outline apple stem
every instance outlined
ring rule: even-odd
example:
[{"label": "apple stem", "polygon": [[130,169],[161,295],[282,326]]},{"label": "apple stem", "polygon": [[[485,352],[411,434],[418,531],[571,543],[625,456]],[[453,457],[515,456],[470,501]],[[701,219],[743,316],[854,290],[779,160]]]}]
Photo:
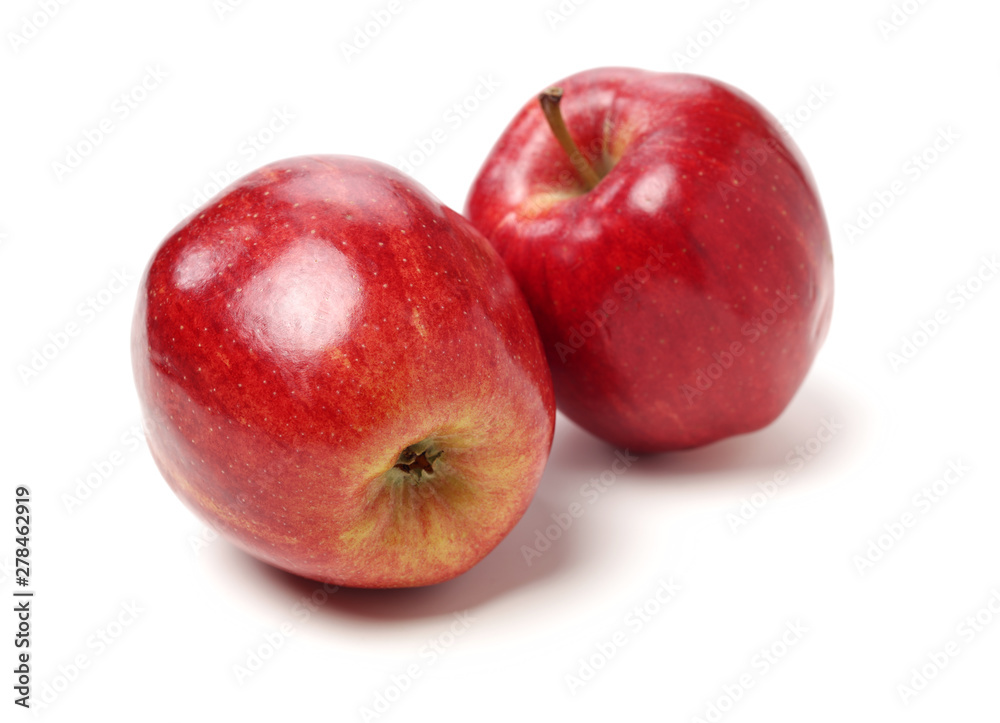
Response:
[{"label": "apple stem", "polygon": [[559,108],[563,95],[563,88],[553,87],[540,94],[539,99],[543,112],[551,130],[570,160],[581,176],[588,190],[592,190],[600,182],[600,178],[586,158],[580,151],[569,132]]}]

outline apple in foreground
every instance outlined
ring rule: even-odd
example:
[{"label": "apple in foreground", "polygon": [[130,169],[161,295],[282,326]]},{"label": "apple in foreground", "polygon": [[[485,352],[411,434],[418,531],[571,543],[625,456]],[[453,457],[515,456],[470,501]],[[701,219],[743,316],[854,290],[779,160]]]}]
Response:
[{"label": "apple in foreground", "polygon": [[750,98],[723,83],[697,76],[608,67],[573,75],[526,105],[500,137],[472,185],[465,213],[502,255],[523,290],[537,322],[551,369],[559,408],[582,427],[613,444],[643,453],[694,447],[766,426],[782,412],[801,384],[827,332],[833,303],[832,255],[828,229],[814,181],[801,154],[773,118]]},{"label": "apple in foreground", "polygon": [[551,378],[533,319],[519,289],[493,248],[469,223],[399,171],[370,160],[338,156],[305,156],[270,164],[242,178],[178,226],[158,248],[143,277],[132,328],[133,370],[155,462],[175,493],[204,520],[257,559],[313,580],[355,587],[412,587],[440,582],[466,571],[496,546],[524,513],[540,479],[552,441],[555,407]]}]

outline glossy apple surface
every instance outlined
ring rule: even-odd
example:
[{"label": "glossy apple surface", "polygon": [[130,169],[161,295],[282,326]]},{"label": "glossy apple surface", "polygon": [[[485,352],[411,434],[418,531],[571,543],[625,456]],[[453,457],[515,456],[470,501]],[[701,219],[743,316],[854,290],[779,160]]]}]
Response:
[{"label": "glossy apple surface", "polygon": [[[574,156],[560,146],[536,98],[527,103],[498,140],[471,188],[465,212],[504,258],[524,292],[538,325],[550,364],[559,408],[582,427],[616,445],[644,453],[693,447],[763,427],[780,415],[799,387],[828,331],[833,297],[832,257],[828,229],[814,181],[799,151],[771,116],[746,95],[719,82],[696,76],[611,68],[586,71],[562,81],[561,114],[579,152]],[[581,156],[600,180],[590,189],[583,180]]]},{"label": "glossy apple surface", "polygon": [[388,166],[352,157],[312,156],[279,161],[242,178],[176,228],[157,250],[143,278],[132,330],[133,368],[153,455],[168,484],[191,509],[250,554],[279,568],[320,581],[359,587],[419,586],[444,581],[472,567],[502,539],[526,510],[544,468],[552,438],[555,411],[550,376],[533,320],[521,294],[496,252],[464,218],[446,207],[415,182]]}]

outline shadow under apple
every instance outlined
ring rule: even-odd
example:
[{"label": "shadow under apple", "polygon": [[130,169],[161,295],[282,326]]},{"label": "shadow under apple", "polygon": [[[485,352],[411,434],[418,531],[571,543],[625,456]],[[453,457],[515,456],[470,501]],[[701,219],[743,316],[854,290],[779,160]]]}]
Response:
[{"label": "shadow under apple", "polygon": [[[401,621],[440,616],[471,609],[522,589],[543,585],[585,563],[574,552],[587,546],[588,525],[576,525],[529,561],[523,550],[535,547],[539,531],[553,524],[553,514],[566,512],[569,505],[580,500],[580,488],[610,468],[619,450],[593,437],[560,414],[549,463],[531,506],[509,535],[474,568],[452,580],[428,587],[397,589],[373,589],[341,588],[320,606],[317,615],[377,621]],[[620,483],[633,484],[665,483],[676,486],[696,485],[712,494],[741,494],[740,489],[785,466],[787,454],[815,434],[825,418],[833,418],[847,424],[849,444],[832,444],[823,454],[823,467],[837,466],[854,454],[863,437],[866,409],[855,393],[827,377],[811,378],[776,422],[761,430],[696,449],[638,457]],[[321,584],[277,569],[254,559],[229,545],[225,566],[242,570],[240,577],[271,588],[290,606],[314,593]]]},{"label": "shadow under apple", "polygon": [[[551,514],[557,510],[550,496],[540,491],[521,520],[500,544],[472,569],[452,580],[426,587],[390,589],[366,589],[341,587],[320,606],[317,615],[345,615],[359,618],[388,621],[440,616],[473,608],[518,589],[536,584],[565,567],[573,553],[572,540],[562,540],[538,556],[533,556],[529,565],[522,551],[522,546],[533,546],[536,530],[552,523]],[[252,578],[285,596],[290,607],[299,599],[312,595],[322,584],[281,570],[259,561],[226,542],[228,548],[226,565],[243,569],[243,577]],[[541,482],[540,489],[546,485],[547,471]]]},{"label": "shadow under apple", "polygon": [[[852,444],[835,444],[823,452],[824,465],[837,464],[854,453],[864,435],[859,433],[868,423],[868,411],[855,392],[829,376],[811,375],[781,415],[769,425],[757,431],[732,437],[698,448],[654,454],[635,455],[628,477],[674,485],[714,485],[731,483],[734,472],[749,480],[755,480],[762,474],[768,475],[785,467],[787,456],[817,434],[828,418],[846,426],[846,431],[836,433],[837,437],[851,440]],[[615,460],[618,449],[591,435],[561,415],[559,420],[563,433],[560,447],[554,447],[548,466],[578,469],[581,476],[601,474]]]}]

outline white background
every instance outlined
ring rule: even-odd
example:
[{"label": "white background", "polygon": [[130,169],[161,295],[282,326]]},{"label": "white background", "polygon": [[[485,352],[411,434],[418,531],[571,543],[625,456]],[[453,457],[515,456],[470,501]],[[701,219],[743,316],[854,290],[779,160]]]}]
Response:
[{"label": "white background", "polygon": [[[556,18],[553,3],[404,0],[388,25],[348,62],[342,48],[388,1],[353,3],[247,0],[222,16],[212,0],[64,2],[48,20],[37,1],[6,0],[1,13],[0,260],[4,500],[0,506],[0,594],[11,600],[15,486],[32,486],[33,694],[52,702],[40,716],[54,720],[361,720],[380,694],[394,699],[380,720],[906,721],[997,720],[1000,649],[1000,612],[997,336],[1000,281],[989,280],[959,309],[955,294],[1000,247],[996,229],[1000,7],[985,0],[907,0],[906,22],[888,32],[892,1],[723,0],[699,3],[591,0]],[[529,567],[520,551],[614,461],[614,452],[560,417],[551,459],[534,504],[518,527],[486,560],[461,578],[426,590],[336,592],[312,611],[300,605],[318,586],[267,569],[209,533],[175,498],[130,430],[139,420],[129,360],[129,324],[141,270],[194,195],[231,162],[243,173],[274,159],[308,153],[349,153],[395,163],[439,127],[449,136],[412,173],[449,205],[459,210],[479,165],[514,112],[540,89],[574,72],[604,64],[709,74],[745,90],[779,117],[800,110],[793,132],[817,179],[831,224],[837,289],[831,333],[801,391],[781,418],[764,431],[695,451],[647,458],[636,463]],[[7,611],[0,644],[3,720],[29,716],[13,705],[14,617]],[[78,167],[60,175],[53,166],[106,118],[112,128]],[[617,636],[626,642],[583,688],[572,690],[566,678]],[[80,331],[26,383],[20,369],[71,321]],[[860,236],[846,229],[897,180],[903,191]],[[167,76],[125,115],[117,99],[142,82],[149,66]],[[277,110],[295,117],[252,157],[246,139],[262,133]],[[689,42],[725,9],[729,22],[700,49]],[[914,498],[943,477],[951,462],[969,469],[930,497]],[[934,677],[916,696],[899,692],[926,663]],[[771,497],[751,497],[780,470],[792,480]],[[86,478],[109,460],[119,462],[84,500]],[[455,103],[478,105],[458,127],[445,116]],[[898,540],[879,536],[909,512],[913,523]],[[472,624],[452,641],[448,632],[455,612],[466,612]],[[467,101],[484,77],[500,84],[483,101]],[[841,426],[827,443],[811,442],[826,418]],[[949,321],[923,337],[920,324],[942,310]],[[420,675],[399,695],[393,684],[412,664]],[[816,452],[799,470],[789,464],[798,444]],[[907,338],[921,346],[911,360],[893,364]],[[667,605],[655,601],[662,580],[679,588]],[[108,303],[92,315],[77,308],[102,292]],[[953,653],[940,673],[929,660],[951,643]],[[781,638],[788,624],[807,629],[786,648]],[[652,612],[640,629],[629,612],[646,604]],[[249,655],[268,654],[268,637],[281,645],[261,667]],[[963,620],[978,613],[983,624],[971,635]],[[424,646],[433,639],[444,652],[432,660]],[[743,508],[747,523],[733,530],[731,517]],[[241,681],[234,666],[258,668]],[[882,557],[859,570],[859,558]],[[911,158],[927,153],[923,171]]]}]

